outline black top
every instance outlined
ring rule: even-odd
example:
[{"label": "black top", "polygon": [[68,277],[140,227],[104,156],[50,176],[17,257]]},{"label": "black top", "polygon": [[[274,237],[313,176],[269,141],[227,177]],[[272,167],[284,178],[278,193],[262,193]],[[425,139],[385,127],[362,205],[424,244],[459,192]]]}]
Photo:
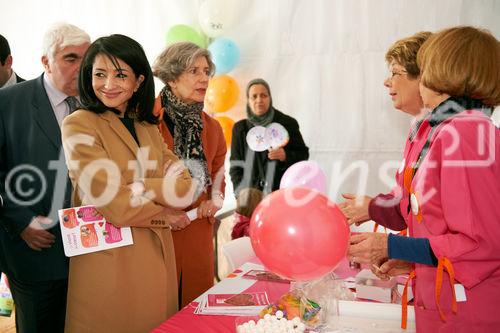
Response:
[{"label": "black top", "polygon": [[175,125],[174,123],[169,116],[165,113],[164,114],[163,119],[167,127],[172,135],[172,136],[174,135]]},{"label": "black top", "polygon": [[128,118],[126,115],[124,118],[120,118],[120,119],[123,124],[127,129],[135,140],[138,145],[139,146],[140,146],[138,138],[136,134],[135,128],[134,125],[134,119]]},{"label": "black top", "polygon": [[[248,148],[246,141],[246,136],[248,132],[254,125],[245,119],[239,121],[234,125],[232,133],[231,153],[230,160],[230,174],[234,189],[236,195],[242,188],[252,187],[262,190],[266,193],[279,189],[280,182],[283,175],[287,168],[297,162],[308,159],[309,155],[309,150],[304,141],[300,132],[298,122],[293,118],[277,110],[276,109],[273,121],[284,126],[289,135],[289,142],[284,148],[286,155],[285,161],[269,160],[267,156],[269,151],[255,152]],[[246,172],[248,178],[244,179],[246,168],[251,170]]]}]

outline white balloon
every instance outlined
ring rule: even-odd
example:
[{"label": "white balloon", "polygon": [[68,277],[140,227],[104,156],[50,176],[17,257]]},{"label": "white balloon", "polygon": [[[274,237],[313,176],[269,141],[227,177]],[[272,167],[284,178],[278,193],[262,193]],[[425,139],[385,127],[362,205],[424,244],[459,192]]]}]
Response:
[{"label": "white balloon", "polygon": [[212,38],[219,36],[228,30],[234,19],[234,15],[236,14],[236,1],[232,0],[207,0],[200,6],[199,15],[199,22],[201,28],[206,35]]}]

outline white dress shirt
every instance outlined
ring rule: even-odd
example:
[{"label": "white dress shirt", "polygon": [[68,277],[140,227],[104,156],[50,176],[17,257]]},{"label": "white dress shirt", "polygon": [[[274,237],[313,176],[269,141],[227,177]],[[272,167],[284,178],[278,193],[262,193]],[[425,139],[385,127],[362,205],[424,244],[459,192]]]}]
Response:
[{"label": "white dress shirt", "polygon": [[0,87],[0,89],[5,88],[9,86],[11,86],[17,83],[17,80],[16,75],[14,71],[12,71],[11,75],[7,81],[6,81],[4,85]]},{"label": "white dress shirt", "polygon": [[44,76],[44,86],[56,118],[60,128],[63,120],[70,112],[68,104],[64,101],[68,96],[62,92],[55,88],[51,81],[45,73]]}]

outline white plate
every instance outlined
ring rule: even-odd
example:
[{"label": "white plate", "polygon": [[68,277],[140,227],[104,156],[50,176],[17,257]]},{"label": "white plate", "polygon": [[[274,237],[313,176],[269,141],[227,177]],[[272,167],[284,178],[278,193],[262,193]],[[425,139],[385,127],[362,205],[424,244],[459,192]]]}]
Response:
[{"label": "white plate", "polygon": [[266,150],[270,147],[269,143],[266,139],[266,128],[262,126],[256,126],[249,130],[246,137],[246,141],[250,149],[257,152],[261,152]]},{"label": "white plate", "polygon": [[289,135],[285,127],[278,123],[273,123],[269,124],[266,128],[265,136],[268,143],[270,147],[275,148],[279,148],[284,146],[288,143],[289,139]]}]

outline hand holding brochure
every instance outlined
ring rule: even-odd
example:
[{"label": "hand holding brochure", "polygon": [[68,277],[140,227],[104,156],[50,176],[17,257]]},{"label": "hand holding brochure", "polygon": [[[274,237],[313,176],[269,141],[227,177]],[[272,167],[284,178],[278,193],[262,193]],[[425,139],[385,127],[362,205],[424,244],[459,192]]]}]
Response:
[{"label": "hand holding brochure", "polygon": [[94,206],[83,206],[58,210],[59,216],[61,232],[65,255],[69,257],[133,244],[132,234],[130,227],[126,227],[118,228],[107,222],[103,216],[98,212]]}]

